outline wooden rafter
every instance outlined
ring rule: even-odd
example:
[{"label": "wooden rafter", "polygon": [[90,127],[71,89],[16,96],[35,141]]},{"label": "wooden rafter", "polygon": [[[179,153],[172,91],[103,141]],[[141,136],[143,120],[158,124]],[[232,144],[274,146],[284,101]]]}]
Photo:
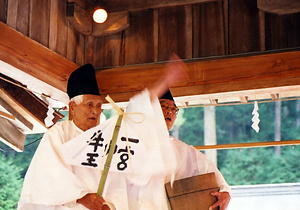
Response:
[{"label": "wooden rafter", "polygon": [[[187,72],[189,78],[184,82],[176,84],[171,88],[173,96],[185,96],[213,94],[240,91],[244,91],[243,94],[248,95],[245,91],[249,90],[249,94],[252,94],[250,90],[272,88],[285,87],[300,85],[300,51],[285,52],[255,55],[242,56],[233,58],[227,57],[216,59],[210,59],[186,61],[188,67]],[[158,78],[163,74],[165,64],[149,64],[143,65],[113,68],[106,70],[100,70],[96,73],[99,86],[100,92],[105,95],[109,94],[115,101],[127,101],[132,95],[146,87],[151,85]]]},{"label": "wooden rafter", "polygon": [[[1,97],[0,103],[4,108],[12,113],[25,125],[32,130],[33,128],[33,123],[28,120],[24,118],[25,113],[30,116],[35,120],[33,121],[38,121],[42,125],[44,125],[44,120],[47,116],[48,109],[47,104],[40,99],[29,91],[22,88],[21,83],[19,87],[7,81],[10,81],[17,84],[18,82],[12,80],[1,74],[0,73],[0,77],[4,79],[0,79]],[[55,111],[53,121],[54,123],[65,116]],[[21,111],[24,114],[20,114]]]},{"label": "wooden rafter", "polygon": [[1,123],[0,130],[0,140],[4,143],[16,150],[20,152],[23,151],[25,140],[26,135],[23,133],[13,124],[8,119],[0,118],[0,125]]},{"label": "wooden rafter", "polygon": [[0,117],[3,117],[8,119],[15,120],[15,116],[12,115],[2,111],[0,111]]},{"label": "wooden rafter", "polygon": [[54,93],[54,97],[65,102],[65,98],[61,97],[59,94],[55,95],[58,90],[66,92],[66,85],[68,77],[73,70],[79,67],[78,65],[70,61],[35,41],[24,35],[18,32],[0,21],[0,60],[36,78],[41,81],[46,83],[50,85],[47,91],[51,97]]},{"label": "wooden rafter", "polygon": [[[300,85],[300,50],[293,50],[295,51],[269,53],[265,54],[253,54],[234,57],[228,57],[193,60],[186,61],[188,68],[187,72],[189,79],[172,87],[172,93],[175,97],[222,93],[243,91],[243,96],[247,96],[251,95],[253,90],[258,89],[262,89],[284,87],[291,87]],[[0,60],[1,60],[42,81],[48,84],[55,90],[66,91],[67,79],[71,72],[78,67],[78,66],[11,28],[0,22],[0,42]],[[164,71],[165,63],[150,64],[120,67],[102,70],[97,70],[96,74],[100,92],[103,96],[110,95],[117,102],[125,102],[137,92],[150,85],[160,77]],[[249,94],[244,91],[250,91]]]},{"label": "wooden rafter", "polygon": [[11,106],[15,106],[13,105],[8,105],[10,104],[6,101],[8,97],[9,98],[11,97],[7,95],[6,96],[6,92],[2,90],[0,90],[0,105],[6,110],[14,116],[16,116],[16,119],[21,122],[24,126],[30,130],[32,130],[34,126],[33,123],[32,123],[23,116],[23,115]]},{"label": "wooden rafter", "polygon": [[115,0],[103,0],[101,1],[103,5],[103,6],[107,8],[108,12],[130,11],[134,11],[152,9],[156,8],[171,7],[176,6],[194,4],[216,1],[218,0],[163,0],[165,1],[158,0],[154,0],[150,1],[146,0],[133,0],[129,1]]},{"label": "wooden rafter", "polygon": [[296,13],[300,11],[300,1],[298,0],[257,0],[257,7],[262,10],[266,12],[283,15],[286,14]]}]

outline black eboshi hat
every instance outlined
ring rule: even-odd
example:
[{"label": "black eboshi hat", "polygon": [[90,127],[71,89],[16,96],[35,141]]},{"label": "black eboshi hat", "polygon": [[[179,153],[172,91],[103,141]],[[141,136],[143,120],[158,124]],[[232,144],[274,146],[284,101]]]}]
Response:
[{"label": "black eboshi hat", "polygon": [[160,99],[166,99],[174,101],[173,97],[169,89],[168,89],[167,93],[166,91],[164,95],[159,98]]},{"label": "black eboshi hat", "polygon": [[71,74],[68,80],[67,89],[67,93],[70,99],[76,96],[81,95],[89,94],[94,95],[100,95],[95,74],[95,70],[92,64],[86,64],[73,71]]}]

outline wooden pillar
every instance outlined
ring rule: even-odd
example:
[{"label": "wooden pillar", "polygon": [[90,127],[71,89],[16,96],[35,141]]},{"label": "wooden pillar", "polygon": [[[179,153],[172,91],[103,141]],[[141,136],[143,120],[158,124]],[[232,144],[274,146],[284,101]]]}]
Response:
[{"label": "wooden pillar", "polygon": [[[281,139],[281,101],[276,101],[275,104],[275,122],[274,127],[275,131],[274,132],[275,141],[280,141]],[[276,155],[280,155],[280,146],[275,146],[275,153]]]},{"label": "wooden pillar", "polygon": [[[204,107],[204,144],[207,145],[215,145],[217,144],[216,131],[215,109],[215,106],[206,106],[208,107]],[[217,150],[213,149],[214,150],[209,150],[205,151],[205,153],[208,159],[214,163],[217,167]]]}]

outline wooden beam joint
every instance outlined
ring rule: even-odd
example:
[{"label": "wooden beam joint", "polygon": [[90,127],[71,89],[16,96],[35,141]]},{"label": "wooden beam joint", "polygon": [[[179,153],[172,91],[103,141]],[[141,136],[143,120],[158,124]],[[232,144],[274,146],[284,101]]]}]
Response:
[{"label": "wooden beam joint", "polygon": [[275,101],[279,99],[279,94],[277,93],[275,94],[270,94],[273,101]]},{"label": "wooden beam joint", "polygon": [[218,99],[211,99],[209,100],[212,105],[217,105],[218,103]]},{"label": "wooden beam joint", "polygon": [[247,103],[248,101],[248,96],[244,96],[242,97],[243,96],[239,97],[241,102],[243,103]]},{"label": "wooden beam joint", "polygon": [[67,3],[66,12],[66,16],[68,20],[77,31],[85,35],[90,35],[92,32],[92,22],[93,22],[91,14],[90,14],[79,6],[73,2],[71,3]]}]

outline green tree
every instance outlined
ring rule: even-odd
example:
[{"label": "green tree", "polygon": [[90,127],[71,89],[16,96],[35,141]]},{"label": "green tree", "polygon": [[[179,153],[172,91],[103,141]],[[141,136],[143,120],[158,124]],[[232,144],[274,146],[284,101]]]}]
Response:
[{"label": "green tree", "polygon": [[300,172],[299,174],[300,166],[299,162],[300,154],[300,147],[298,146],[292,149],[292,153],[290,147],[284,147],[283,151],[281,156],[276,156],[272,147],[268,148],[253,148],[238,150],[232,150],[228,152],[227,157],[221,169],[221,172],[227,181],[231,185],[240,185],[261,184],[284,183],[291,183],[300,181]]},{"label": "green tree", "polygon": [[299,100],[294,100],[296,101],[283,101],[282,104],[282,112],[281,116],[282,120],[281,127],[281,139],[284,140],[290,140],[299,139],[300,137],[300,128],[299,130],[300,123],[299,125],[300,121],[299,122],[300,115]]},{"label": "green tree", "polygon": [[20,173],[22,169],[12,163],[14,162],[10,159],[5,158],[3,155],[0,155],[0,209],[16,209],[22,187],[23,180],[21,177]]},{"label": "green tree", "polygon": [[33,156],[36,150],[37,146],[38,146],[43,135],[44,134],[30,134],[26,136],[25,144],[23,152],[17,152],[12,149],[11,149],[8,147],[4,147],[4,145],[1,145],[1,148],[5,148],[3,154],[5,157],[10,159],[13,160],[13,164],[19,167],[20,167],[21,171],[20,172],[21,177],[24,178],[25,175],[30,163]]},{"label": "green tree", "polygon": [[185,118],[184,123],[180,128],[179,139],[183,140],[184,141],[188,144],[196,146],[197,145],[203,145],[204,143],[204,117],[203,108],[201,107],[195,107],[191,108],[186,108],[184,109],[183,118]]},{"label": "green tree", "polygon": [[[257,184],[300,182],[300,153],[299,146],[295,146],[293,150],[291,146],[283,146],[281,149],[281,155],[277,157],[274,153],[274,147],[244,149],[218,150],[218,166],[228,182],[232,185]],[[275,108],[275,103],[270,102],[266,103],[259,103],[259,114],[260,122],[259,124],[260,130],[257,134],[252,128],[252,118],[253,104],[226,106],[216,106],[217,144],[253,142],[274,141],[274,130]],[[197,108],[186,108],[184,114],[185,122],[180,128],[179,135],[180,139],[191,145],[203,145],[203,125],[203,108],[199,107]],[[288,140],[299,139],[300,135],[300,119],[299,115],[300,105],[299,101],[282,101],[281,126],[281,134],[282,140]]]}]

